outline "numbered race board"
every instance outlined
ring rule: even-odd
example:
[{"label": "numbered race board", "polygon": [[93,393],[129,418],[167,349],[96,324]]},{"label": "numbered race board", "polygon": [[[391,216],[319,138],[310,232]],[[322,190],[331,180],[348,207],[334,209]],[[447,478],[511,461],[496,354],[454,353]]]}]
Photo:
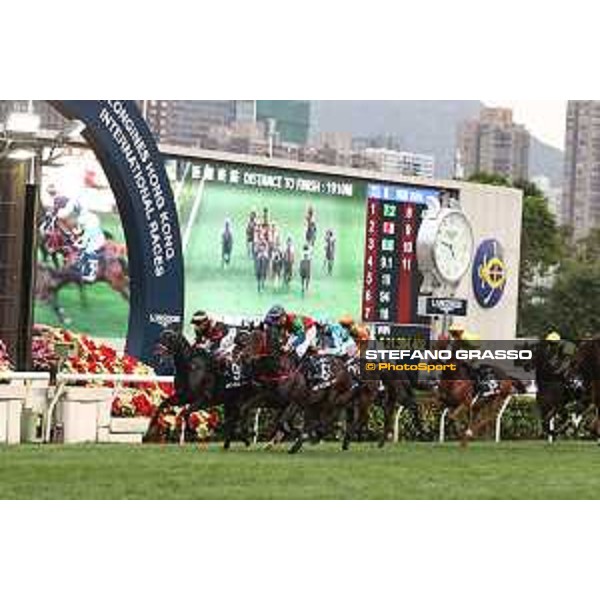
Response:
[{"label": "numbered race board", "polygon": [[377,184],[369,184],[367,188],[367,200],[362,319],[366,322],[377,323],[418,324],[424,323],[424,319],[418,315],[418,298],[421,279],[418,269],[416,254],[416,240],[424,211],[430,203],[438,199],[440,191],[433,189]]}]

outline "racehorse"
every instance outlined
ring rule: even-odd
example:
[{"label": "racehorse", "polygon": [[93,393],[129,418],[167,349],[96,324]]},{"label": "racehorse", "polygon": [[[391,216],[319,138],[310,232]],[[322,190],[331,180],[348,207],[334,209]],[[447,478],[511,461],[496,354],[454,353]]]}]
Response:
[{"label": "racehorse", "polygon": [[127,301],[129,301],[129,276],[126,255],[126,247],[109,239],[101,249],[95,280],[88,282],[83,279],[77,261],[79,255],[75,252],[67,252],[65,256],[65,265],[57,269],[48,265],[38,263],[36,273],[36,281],[35,290],[36,298],[49,304],[54,311],[61,324],[66,324],[68,320],[64,311],[59,302],[59,292],[69,284],[76,284],[81,290],[87,286],[102,282],[106,283]]},{"label": "racehorse", "polygon": [[488,424],[489,420],[477,420],[478,416],[484,406],[497,406],[513,393],[524,393],[526,389],[523,383],[517,379],[509,376],[504,370],[496,366],[490,365],[485,366],[498,384],[492,395],[482,400],[477,392],[472,372],[468,365],[462,361],[455,361],[451,363],[444,363],[448,367],[454,365],[455,369],[447,368],[442,371],[437,391],[437,397],[444,407],[448,409],[448,419],[458,426],[459,420],[463,413],[467,412],[467,425],[461,436],[461,445],[466,445],[468,441],[474,437],[481,428]]},{"label": "racehorse", "polygon": [[271,268],[273,281],[276,288],[278,288],[281,286],[284,263],[283,253],[279,247],[274,247],[271,260]]},{"label": "racehorse", "polygon": [[353,377],[344,366],[344,361],[334,356],[306,356],[300,360],[293,354],[284,352],[270,343],[266,331],[257,328],[249,334],[245,349],[241,353],[250,364],[256,387],[256,394],[247,401],[241,410],[240,420],[247,423],[250,410],[261,407],[276,410],[275,425],[268,447],[283,440],[286,435],[294,441],[288,452],[292,454],[299,452],[306,440],[319,441],[348,406],[354,395]]},{"label": "racehorse", "polygon": [[591,404],[595,410],[595,418],[592,428],[598,442],[600,445],[600,337],[594,337],[580,342],[573,358],[573,369],[582,377],[586,387],[589,389],[591,397]]},{"label": "racehorse", "polygon": [[251,216],[248,221],[246,227],[246,243],[247,253],[249,258],[254,258],[255,252],[255,238],[257,225],[255,217]]},{"label": "racehorse", "polygon": [[308,290],[310,285],[311,273],[311,260],[309,256],[305,254],[300,261],[299,272],[301,280],[301,288],[303,297]]},{"label": "racehorse", "polygon": [[332,233],[328,231],[326,236],[325,253],[324,266],[326,271],[329,276],[333,275],[332,274],[335,258],[335,239]]},{"label": "racehorse", "polygon": [[257,282],[257,289],[259,293],[264,291],[269,269],[269,258],[267,250],[264,246],[261,246],[257,252],[254,259],[255,267],[255,274]]},{"label": "racehorse", "polygon": [[[161,333],[157,347],[157,352],[161,357],[170,356],[175,366],[174,394],[160,404],[150,422],[144,438],[145,442],[161,441],[160,420],[165,409],[170,406],[185,407],[182,420],[185,433],[188,427],[188,417],[195,411],[223,404],[225,417],[224,449],[228,449],[235,435],[236,424],[239,418],[240,398],[247,393],[243,382],[235,386],[228,386],[231,380],[226,377],[222,368],[218,367],[210,353],[205,349],[193,348],[182,334],[168,328]],[[241,438],[247,447],[250,443],[244,430]]]},{"label": "racehorse", "polygon": [[283,280],[286,291],[289,287],[293,277],[294,257],[292,248],[288,246],[285,251],[283,258]]},{"label": "racehorse", "polygon": [[222,267],[229,266],[231,259],[233,244],[233,235],[228,220],[222,233],[221,251]]},{"label": "racehorse", "polygon": [[307,220],[305,236],[305,241],[310,247],[314,247],[316,242],[317,234],[317,226],[316,222],[313,216]]},{"label": "racehorse", "polygon": [[[551,346],[546,342],[541,342],[537,344],[527,344],[526,348],[532,351],[532,360],[522,363],[524,370],[534,370],[537,391],[536,400],[540,413],[543,434],[550,442],[554,442],[557,436],[565,432],[571,421],[580,424],[582,415],[585,410],[584,400],[585,394],[584,386],[580,384],[574,373],[558,373],[552,361]],[[576,401],[576,409],[578,413],[573,420],[566,412],[566,408],[572,401]],[[557,427],[557,418],[561,418],[561,425]]]}]

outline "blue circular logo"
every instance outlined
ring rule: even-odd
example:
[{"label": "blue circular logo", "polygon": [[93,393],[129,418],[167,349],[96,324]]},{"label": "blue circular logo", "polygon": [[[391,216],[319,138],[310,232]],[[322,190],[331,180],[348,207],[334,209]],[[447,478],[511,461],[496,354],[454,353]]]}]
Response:
[{"label": "blue circular logo", "polygon": [[472,279],[474,294],[477,301],[482,308],[491,308],[497,305],[500,301],[503,295],[506,283],[507,275],[502,246],[500,242],[494,239],[486,239],[481,242],[475,255],[472,272]]}]

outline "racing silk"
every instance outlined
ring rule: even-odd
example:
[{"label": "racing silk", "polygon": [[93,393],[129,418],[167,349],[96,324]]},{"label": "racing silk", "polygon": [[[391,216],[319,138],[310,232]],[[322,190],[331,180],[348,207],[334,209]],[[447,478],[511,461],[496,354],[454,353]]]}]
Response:
[{"label": "racing silk", "polygon": [[317,338],[317,324],[315,320],[310,317],[298,315],[299,314],[290,313],[285,316],[285,322],[283,326],[284,331],[288,334],[288,340],[286,346],[290,349],[294,349],[299,357],[302,358],[310,346],[314,344]]},{"label": "racing silk", "polygon": [[566,375],[570,367],[576,351],[576,348],[575,344],[567,340],[562,340],[558,342],[546,342],[547,350],[548,362],[551,368],[559,375]]},{"label": "racing silk", "polygon": [[355,341],[350,334],[347,328],[337,323],[333,323],[326,326],[324,333],[324,337],[325,347],[321,350],[320,354],[339,356],[354,356],[357,350],[357,346]]},{"label": "racing silk", "polygon": [[90,283],[96,281],[98,274],[98,269],[100,257],[100,252],[107,242],[99,220],[96,214],[89,211],[83,210],[78,219],[78,223],[79,235],[76,243],[76,247],[80,253],[77,262],[77,266],[80,272],[82,280]]},{"label": "racing silk", "polygon": [[[194,348],[202,349],[218,356],[220,351],[222,350],[222,345],[227,337],[231,333],[228,327],[221,323],[213,323],[205,333],[197,336],[194,344]],[[235,330],[232,335],[235,337]],[[226,346],[229,342],[225,342]]]},{"label": "racing silk", "polygon": [[290,264],[294,262],[294,245],[290,244],[286,246],[285,255],[285,260]]}]

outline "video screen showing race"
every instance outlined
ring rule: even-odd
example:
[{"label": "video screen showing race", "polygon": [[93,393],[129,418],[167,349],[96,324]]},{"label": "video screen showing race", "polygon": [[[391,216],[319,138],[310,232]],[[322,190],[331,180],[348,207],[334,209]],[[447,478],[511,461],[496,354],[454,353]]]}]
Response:
[{"label": "video screen showing race", "polygon": [[89,150],[70,149],[57,160],[47,160],[42,172],[42,184],[40,190],[41,206],[38,212],[38,244],[35,297],[35,323],[56,326],[67,326],[82,333],[93,334],[103,338],[121,339],[126,336],[129,307],[129,276],[127,252],[121,220],[112,191],[98,162]]},{"label": "video screen showing race", "polygon": [[186,269],[186,308],[188,312],[200,308],[229,321],[239,321],[262,317],[273,304],[283,305],[290,311],[323,319],[334,319],[344,312],[360,317],[362,287],[366,206],[363,185],[350,181],[229,164],[205,163],[191,166],[191,181],[179,204]]}]

